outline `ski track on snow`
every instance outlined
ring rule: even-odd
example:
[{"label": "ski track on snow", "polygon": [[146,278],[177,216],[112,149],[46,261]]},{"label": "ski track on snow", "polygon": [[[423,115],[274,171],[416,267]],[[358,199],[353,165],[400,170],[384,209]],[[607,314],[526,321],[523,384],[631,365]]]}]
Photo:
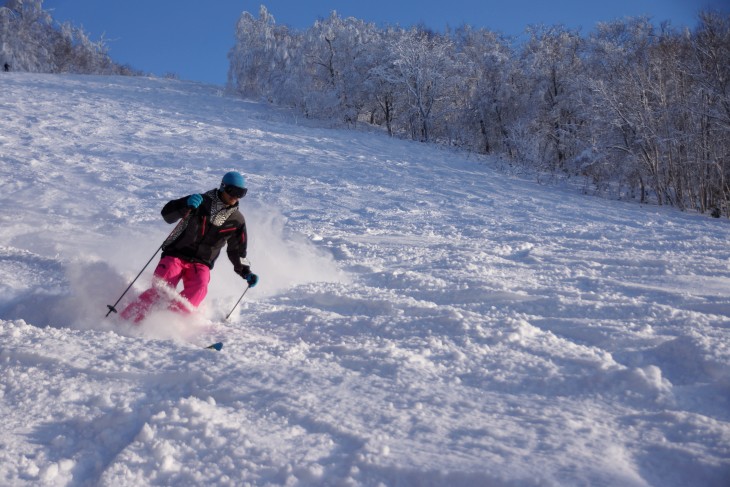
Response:
[{"label": "ski track on snow", "polygon": [[[0,441],[0,485],[270,485],[721,486],[730,476],[730,223],[670,209],[584,196],[572,188],[543,186],[496,171],[491,160],[372,133],[330,129],[278,109],[230,97],[215,87],[169,79],[13,74],[1,76],[0,190],[0,408],[4,426]],[[241,205],[251,232],[250,258],[262,284],[249,292],[229,323],[220,323],[243,290],[224,254],[215,266],[208,302],[200,314],[187,321],[163,311],[136,330],[102,316],[170,231],[158,215],[166,200],[209,189],[231,168],[245,173],[251,190]],[[201,347],[220,338],[226,343],[220,354]],[[133,289],[137,293],[148,284],[152,266]]]}]

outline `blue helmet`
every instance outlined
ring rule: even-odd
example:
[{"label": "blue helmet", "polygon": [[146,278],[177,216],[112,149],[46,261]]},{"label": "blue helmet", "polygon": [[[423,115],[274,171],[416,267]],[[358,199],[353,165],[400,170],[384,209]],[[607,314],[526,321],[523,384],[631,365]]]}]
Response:
[{"label": "blue helmet", "polygon": [[245,186],[245,179],[241,174],[235,171],[227,172],[223,177],[219,190],[228,194],[236,198],[241,198],[245,196],[247,192],[247,188]]},{"label": "blue helmet", "polygon": [[245,188],[245,178],[239,173],[235,171],[227,172],[223,177],[221,184],[227,186],[234,186],[240,188]]}]

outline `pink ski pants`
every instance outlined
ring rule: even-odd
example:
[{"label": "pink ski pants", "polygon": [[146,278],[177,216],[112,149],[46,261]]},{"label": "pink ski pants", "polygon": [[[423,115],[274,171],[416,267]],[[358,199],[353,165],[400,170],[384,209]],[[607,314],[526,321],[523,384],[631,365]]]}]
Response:
[{"label": "pink ski pants", "polygon": [[174,299],[169,308],[179,311],[188,312],[198,307],[205,297],[210,279],[210,269],[204,264],[188,262],[175,257],[167,256],[161,259],[154,272],[153,279],[153,285],[122,311],[121,318],[138,322],[144,318],[149,309],[161,299],[161,286],[168,286],[170,291],[174,291],[182,279],[183,289],[180,295],[191,305],[186,307],[186,303]]}]

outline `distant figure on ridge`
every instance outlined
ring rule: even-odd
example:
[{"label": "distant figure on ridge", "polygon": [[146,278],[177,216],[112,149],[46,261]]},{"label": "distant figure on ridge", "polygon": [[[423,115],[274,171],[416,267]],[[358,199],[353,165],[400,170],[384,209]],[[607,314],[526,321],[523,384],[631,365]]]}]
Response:
[{"label": "distant figure on ridge", "polygon": [[206,296],[211,270],[223,247],[227,244],[227,253],[235,271],[253,288],[258,282],[258,276],[252,273],[247,258],[247,234],[245,220],[238,207],[239,200],[247,194],[244,177],[239,172],[228,172],[223,177],[219,188],[200,194],[194,194],[170,201],[160,211],[167,224],[182,220],[162,245],[162,257],[154,272],[152,286],[126,307],[121,313],[122,318],[137,323],[144,319],[151,307],[161,299],[161,291],[168,290],[174,291],[181,279],[184,287],[180,295],[184,300],[174,299],[169,309],[188,313],[198,307]]},{"label": "distant figure on ridge", "polygon": [[8,72],[10,71],[10,67],[9,63],[5,62],[4,65],[4,72]]}]

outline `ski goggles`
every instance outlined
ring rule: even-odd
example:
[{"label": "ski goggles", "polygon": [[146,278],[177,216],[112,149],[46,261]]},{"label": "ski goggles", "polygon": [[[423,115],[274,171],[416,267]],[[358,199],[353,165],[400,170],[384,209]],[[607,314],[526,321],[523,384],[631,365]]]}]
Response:
[{"label": "ski goggles", "polygon": [[244,197],[247,193],[247,188],[243,188],[236,186],[230,185],[226,185],[223,187],[223,191],[232,197],[240,199]]}]

